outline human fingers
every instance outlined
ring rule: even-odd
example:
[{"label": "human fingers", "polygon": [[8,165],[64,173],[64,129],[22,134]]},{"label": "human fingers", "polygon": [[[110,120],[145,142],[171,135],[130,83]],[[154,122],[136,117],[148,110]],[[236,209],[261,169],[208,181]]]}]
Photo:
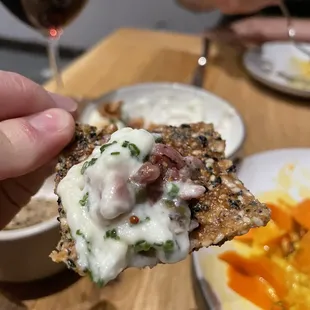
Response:
[{"label": "human fingers", "polygon": [[251,41],[259,43],[263,43],[268,41],[279,40],[286,40],[288,35],[286,27],[286,20],[283,18],[254,17],[253,17],[239,21],[235,22],[230,25],[231,30],[242,40],[247,41]]},{"label": "human fingers", "polygon": [[29,173],[49,162],[69,143],[73,136],[75,127],[74,118],[67,112],[60,109],[50,109],[45,111],[26,117],[7,120],[0,123],[0,147],[1,151],[0,162],[0,180],[16,177]]},{"label": "human fingers", "polygon": [[61,108],[71,113],[75,113],[77,109],[77,104],[71,99],[55,94],[49,93],[40,86],[32,81],[16,73],[10,72],[0,71],[0,99],[1,103],[0,108],[0,121],[3,120],[25,116],[52,108]]}]

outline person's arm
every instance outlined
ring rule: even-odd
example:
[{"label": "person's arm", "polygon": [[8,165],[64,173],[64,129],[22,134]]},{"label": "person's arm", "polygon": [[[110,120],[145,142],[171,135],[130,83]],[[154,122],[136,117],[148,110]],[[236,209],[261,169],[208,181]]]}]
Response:
[{"label": "person's arm", "polygon": [[[269,41],[284,41],[288,40],[287,22],[285,18],[259,17],[250,17],[234,22],[227,27],[222,28],[218,28],[206,33],[206,36],[215,41],[222,41],[231,44],[243,45],[254,44],[254,45],[263,43]],[[302,19],[293,19],[292,21],[296,34],[295,40],[302,42],[310,42],[310,35],[309,31],[310,27],[310,20]]]},{"label": "person's arm", "polygon": [[[274,41],[278,40],[280,41],[284,41],[288,40],[287,20],[285,18],[259,17],[253,17],[236,23],[232,25],[232,29],[241,37],[245,39],[253,39],[259,42]],[[295,40],[301,42],[310,42],[310,35],[309,31],[310,27],[310,20],[296,18],[292,20],[293,27],[296,32]]]}]

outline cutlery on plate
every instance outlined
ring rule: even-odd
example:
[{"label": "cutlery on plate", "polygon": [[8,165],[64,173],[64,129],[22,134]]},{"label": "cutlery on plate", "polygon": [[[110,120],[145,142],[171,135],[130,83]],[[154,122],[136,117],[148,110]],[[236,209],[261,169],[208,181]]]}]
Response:
[{"label": "cutlery on plate", "polygon": [[287,30],[288,36],[291,41],[296,49],[297,49],[305,55],[310,58],[310,50],[307,50],[309,49],[303,47],[302,45],[297,43],[295,39],[296,35],[296,31],[293,24],[291,14],[288,8],[286,2],[285,4],[284,0],[281,0],[279,4],[280,9],[282,13],[282,14],[286,20],[287,26]]},{"label": "cutlery on plate", "polygon": [[296,75],[291,75],[284,72],[279,72],[281,71],[277,72],[277,75],[282,78],[289,82],[294,82],[306,84],[308,86],[310,86],[310,79],[306,79],[300,76]]}]

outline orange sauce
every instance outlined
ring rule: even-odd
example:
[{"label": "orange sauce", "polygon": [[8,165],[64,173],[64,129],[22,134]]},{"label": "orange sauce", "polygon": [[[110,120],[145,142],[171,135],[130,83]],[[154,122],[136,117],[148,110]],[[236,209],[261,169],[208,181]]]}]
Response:
[{"label": "orange sauce", "polygon": [[272,307],[276,306],[279,301],[278,297],[273,293],[273,289],[270,286],[264,279],[257,276],[248,276],[240,272],[233,267],[229,266],[228,271],[228,277],[229,279],[228,286],[240,295],[253,303],[257,306],[263,309],[278,309]]},{"label": "orange sauce", "polygon": [[250,230],[247,235],[236,238],[237,242],[241,242],[249,247],[250,250],[246,256],[235,251],[226,251],[218,257],[228,265],[228,286],[239,295],[248,300],[263,310],[305,310],[310,309],[310,200],[305,200],[294,206],[288,207],[288,205],[274,204],[267,204],[270,208],[272,212],[272,220],[264,227]]}]

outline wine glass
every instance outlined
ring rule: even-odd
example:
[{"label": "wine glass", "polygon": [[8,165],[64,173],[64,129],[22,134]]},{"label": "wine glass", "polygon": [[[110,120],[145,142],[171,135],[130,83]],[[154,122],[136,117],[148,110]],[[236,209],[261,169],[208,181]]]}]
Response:
[{"label": "wine glass", "polygon": [[64,88],[63,80],[59,71],[58,58],[59,58],[58,47],[59,38],[63,32],[63,27],[67,26],[82,10],[88,1],[89,0],[0,0],[11,12],[26,24],[36,29],[47,39],[49,64],[54,76],[56,83],[57,90],[59,91]]}]

